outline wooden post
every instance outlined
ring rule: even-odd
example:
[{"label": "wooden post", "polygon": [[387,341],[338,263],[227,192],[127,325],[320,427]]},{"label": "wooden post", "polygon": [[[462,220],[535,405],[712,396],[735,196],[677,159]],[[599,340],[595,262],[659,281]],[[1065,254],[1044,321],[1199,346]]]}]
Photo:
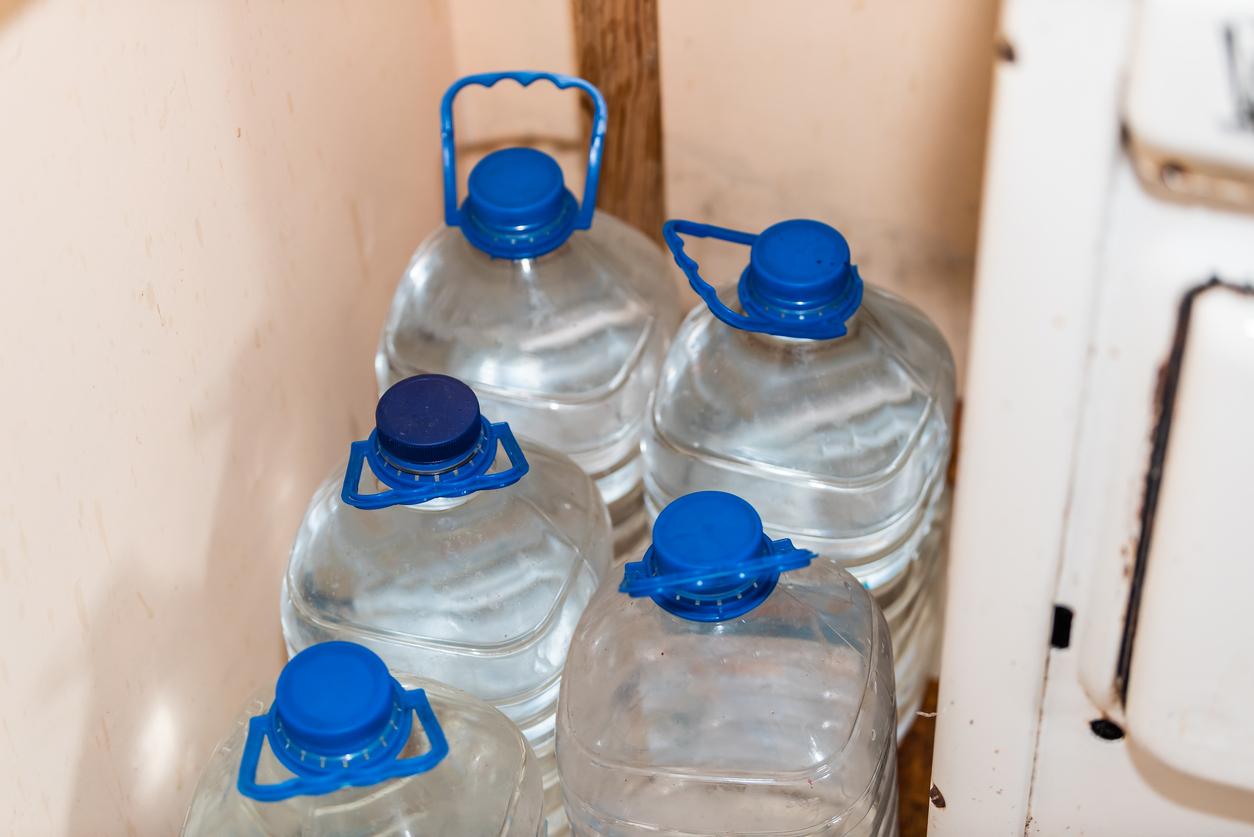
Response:
[{"label": "wooden post", "polygon": [[572,0],[579,74],[597,86],[607,99],[608,125],[597,206],[626,221],[660,242],[665,210],[659,69],[657,0]]}]

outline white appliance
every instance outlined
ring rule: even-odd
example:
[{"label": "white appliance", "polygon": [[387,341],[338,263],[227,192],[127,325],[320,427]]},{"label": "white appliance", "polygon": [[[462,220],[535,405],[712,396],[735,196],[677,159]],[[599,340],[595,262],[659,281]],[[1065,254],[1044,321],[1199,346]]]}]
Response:
[{"label": "white appliance", "polygon": [[934,837],[993,835],[1254,835],[1254,3],[1009,0],[1004,6],[991,131],[953,532],[929,833]]}]

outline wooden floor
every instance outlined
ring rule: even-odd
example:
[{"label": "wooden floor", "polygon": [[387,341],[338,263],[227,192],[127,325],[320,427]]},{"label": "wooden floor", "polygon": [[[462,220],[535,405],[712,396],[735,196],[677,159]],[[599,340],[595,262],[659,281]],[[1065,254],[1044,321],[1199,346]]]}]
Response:
[{"label": "wooden floor", "polygon": [[[935,717],[918,717],[907,736],[900,744],[898,754],[899,815],[900,837],[924,837],[927,829],[931,767],[935,725]],[[921,711],[925,713],[935,713],[937,701],[937,681],[931,681]]]}]

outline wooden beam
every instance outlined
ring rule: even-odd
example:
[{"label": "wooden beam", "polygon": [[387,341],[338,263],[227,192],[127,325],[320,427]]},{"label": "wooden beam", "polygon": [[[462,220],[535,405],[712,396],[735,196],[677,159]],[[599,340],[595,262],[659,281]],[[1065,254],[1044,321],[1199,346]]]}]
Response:
[{"label": "wooden beam", "polygon": [[576,44],[580,75],[595,84],[605,96],[608,108],[608,126],[597,206],[626,221],[660,242],[665,210],[659,69],[657,0],[572,0]]}]

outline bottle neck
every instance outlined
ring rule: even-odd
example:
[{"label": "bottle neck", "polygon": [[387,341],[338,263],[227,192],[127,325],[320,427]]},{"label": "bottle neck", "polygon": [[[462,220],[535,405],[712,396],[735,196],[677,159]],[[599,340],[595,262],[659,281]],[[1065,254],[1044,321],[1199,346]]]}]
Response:
[{"label": "bottle neck", "polygon": [[791,352],[820,351],[835,345],[843,343],[858,336],[863,322],[863,308],[859,308],[846,322],[846,334],[839,337],[824,339],[818,339],[783,336],[760,332],[743,332],[749,337],[767,344],[784,348]]},{"label": "bottle neck", "polygon": [[479,496],[481,492],[476,492],[461,497],[451,498],[434,498],[423,503],[403,506],[403,508],[420,512],[444,512],[467,504]]},{"label": "bottle neck", "polygon": [[[508,272],[511,279],[529,280],[543,265],[562,257],[570,248],[579,235],[578,231],[555,249],[537,256],[518,258],[505,258],[493,255],[475,246],[455,229],[450,229],[450,233],[458,235],[469,260],[476,264],[484,265],[490,269],[495,269],[499,272]],[[504,267],[508,271],[501,271]]]},{"label": "bottle neck", "polygon": [[[466,505],[480,496],[484,492],[474,492],[463,496],[447,498],[441,497],[432,498],[421,503],[411,504],[398,504],[394,507],[416,512],[429,513],[440,513]],[[390,488],[376,477],[372,475],[368,483],[373,493],[387,492]]]}]

